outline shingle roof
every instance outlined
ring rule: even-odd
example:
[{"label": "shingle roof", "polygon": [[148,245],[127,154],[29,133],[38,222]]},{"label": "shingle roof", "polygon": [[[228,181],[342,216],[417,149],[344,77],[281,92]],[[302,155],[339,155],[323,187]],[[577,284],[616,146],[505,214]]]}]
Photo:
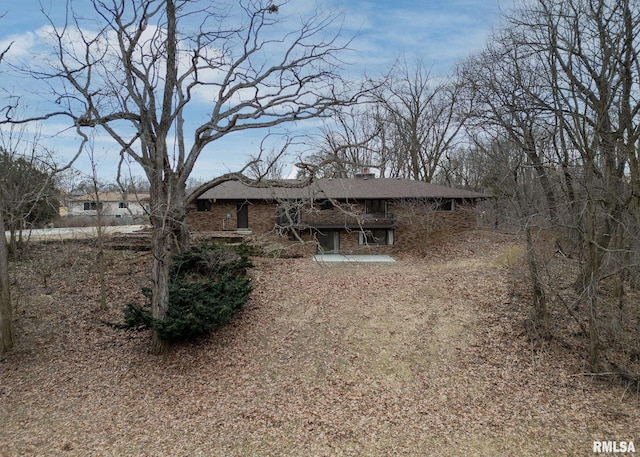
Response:
[{"label": "shingle roof", "polygon": [[[117,192],[101,192],[97,194],[101,202],[121,202],[127,200],[127,201],[148,200],[150,196],[148,193],[130,193],[126,194]],[[82,195],[72,196],[68,199],[69,201],[84,202],[91,202],[96,201],[96,195],[91,193]]]},{"label": "shingle roof", "polygon": [[304,187],[292,187],[303,182],[296,180],[282,180],[283,186],[255,187],[247,185],[237,181],[228,181],[202,194],[198,199],[235,200],[265,200],[288,199],[326,199],[343,200],[421,198],[438,198],[471,199],[486,198],[485,194],[407,179],[378,178],[374,179],[350,178],[324,178],[315,181]]}]

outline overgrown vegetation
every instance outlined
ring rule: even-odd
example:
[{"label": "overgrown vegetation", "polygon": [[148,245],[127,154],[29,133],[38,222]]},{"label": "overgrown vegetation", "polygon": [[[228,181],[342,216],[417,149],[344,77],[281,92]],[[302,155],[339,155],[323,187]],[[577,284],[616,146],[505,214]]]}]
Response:
[{"label": "overgrown vegetation", "polygon": [[[532,253],[518,246],[507,250],[496,259],[509,275],[509,303],[515,307],[525,306],[529,315],[525,322],[527,338],[535,345],[557,347],[566,358],[577,357],[586,373],[590,371],[589,360],[582,357],[591,350],[590,319],[598,319],[598,338],[601,343],[599,350],[603,371],[588,374],[603,380],[620,381],[635,392],[640,386],[640,342],[636,336],[640,326],[640,308],[635,304],[640,303],[640,289],[631,276],[624,281],[624,300],[620,302],[616,293],[616,276],[603,277],[595,291],[601,305],[593,317],[589,308],[590,304],[576,283],[576,279],[580,274],[582,263],[578,257],[559,243],[557,231],[535,229],[530,232]],[[531,254],[535,262],[536,274],[531,274]]]},{"label": "overgrown vegetation", "polygon": [[[14,291],[17,343],[0,364],[0,456],[39,455],[73,457],[88,455],[300,455],[300,448],[310,455],[434,455],[434,449],[450,448],[452,455],[590,455],[593,437],[637,437],[640,410],[635,389],[606,381],[610,377],[583,375],[578,337],[529,342],[522,328],[529,315],[524,295],[509,301],[509,282],[518,278],[527,284],[525,253],[519,238],[492,232],[468,232],[433,246],[428,260],[417,256],[394,263],[322,266],[307,260],[250,258],[257,265],[249,270],[255,293],[231,323],[215,332],[215,343],[178,345],[160,358],[143,356],[149,332],[115,331],[97,323],[99,318],[121,321],[121,308],[99,312],[95,302],[99,294],[94,247],[88,242],[33,243],[28,257],[15,262]],[[140,301],[139,285],[148,281],[149,251],[108,250],[107,254],[109,297],[121,303]],[[501,265],[518,267],[512,278]],[[555,325],[573,322],[553,319]],[[319,284],[328,294],[318,294]]]},{"label": "overgrown vegetation", "polygon": [[9,235],[8,253],[10,257],[15,257],[25,243],[22,232],[24,229],[42,227],[54,220],[58,216],[59,200],[59,192],[51,175],[51,166],[33,153],[31,155],[7,150],[0,146],[0,174],[3,180],[0,186],[0,205],[2,205],[2,216],[4,220],[4,226]]},{"label": "overgrown vegetation", "polygon": [[181,341],[205,335],[217,328],[228,323],[231,318],[243,305],[251,291],[250,278],[246,276],[247,268],[252,266],[248,254],[248,249],[246,245],[232,246],[208,243],[204,243],[192,249],[174,256],[170,267],[169,306],[167,316],[163,319],[154,319],[151,312],[151,289],[145,287],[142,292],[150,301],[145,304],[128,303],[124,309],[124,328],[152,329],[162,339],[168,341]]}]

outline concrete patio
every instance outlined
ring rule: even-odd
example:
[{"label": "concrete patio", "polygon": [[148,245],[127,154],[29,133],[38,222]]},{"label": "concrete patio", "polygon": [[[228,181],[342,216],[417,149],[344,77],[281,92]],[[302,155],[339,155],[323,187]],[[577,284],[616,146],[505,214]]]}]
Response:
[{"label": "concrete patio", "polygon": [[315,262],[325,262],[329,263],[340,262],[363,263],[382,263],[395,262],[395,259],[388,255],[351,255],[329,254],[319,254],[312,257]]}]

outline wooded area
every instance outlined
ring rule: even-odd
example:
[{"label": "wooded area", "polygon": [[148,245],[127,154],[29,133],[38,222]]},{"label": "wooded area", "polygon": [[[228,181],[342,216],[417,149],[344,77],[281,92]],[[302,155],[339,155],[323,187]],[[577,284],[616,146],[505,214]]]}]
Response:
[{"label": "wooded area", "polygon": [[[41,67],[10,68],[37,80],[59,81],[51,86],[60,109],[20,119],[15,110],[18,93],[4,109],[4,124],[41,121],[56,117],[67,118],[88,143],[91,130],[100,128],[120,144],[119,158],[129,157],[141,165],[150,184],[153,240],[153,317],[162,319],[168,307],[168,278],[170,249],[185,249],[189,240],[184,221],[186,204],[205,190],[225,180],[273,177],[280,154],[256,155],[246,168],[202,183],[187,197],[186,183],[206,147],[232,132],[329,117],[311,154],[300,158],[300,175],[312,180],[319,176],[351,176],[363,167],[374,167],[382,177],[404,177],[482,191],[490,196],[482,218],[495,228],[522,233],[526,248],[534,332],[543,340],[555,337],[549,309],[563,307],[590,343],[585,365],[593,372],[613,371],[638,383],[638,303],[626,298],[639,287],[640,219],[640,61],[640,8],[636,0],[537,0],[512,11],[482,51],[462,61],[448,78],[430,73],[428,62],[400,59],[383,77],[347,82],[341,72],[340,55],[348,48],[349,38],[326,32],[338,16],[318,12],[298,23],[295,31],[274,38],[286,7],[269,1],[243,3],[237,16],[223,14],[214,2],[136,0],[132,2],[93,2],[98,18],[91,22],[71,13],[69,24],[51,24],[54,59]],[[538,254],[540,241],[552,234],[558,254],[577,267],[571,295],[546,273],[545,257]],[[208,90],[209,118],[194,127],[187,121],[196,91]],[[187,20],[197,13],[203,24],[196,28]],[[237,28],[225,24],[240,16]],[[158,339],[153,347],[160,352],[164,346]]]},{"label": "wooded area", "polygon": [[[14,286],[20,335],[17,345],[0,364],[0,455],[86,456],[91,454],[127,456],[155,455],[296,456],[437,456],[446,455],[483,456],[590,456],[593,440],[634,440],[640,421],[636,390],[583,371],[581,336],[544,341],[527,339],[526,269],[521,268],[522,245],[517,236],[478,231],[451,238],[431,248],[427,257],[406,256],[391,264],[322,264],[303,259],[256,258],[250,273],[254,290],[241,314],[209,337],[174,346],[169,353],[156,356],[148,354],[149,332],[117,330],[99,321],[121,319],[120,308],[98,313],[99,285],[94,244],[71,241],[33,245],[32,255],[16,264],[18,279]],[[107,250],[109,302],[137,301],[140,285],[148,283],[150,252]]]},{"label": "wooded area", "polygon": [[[540,0],[524,4],[504,19],[504,27],[495,31],[483,51],[461,62],[447,81],[430,76],[422,61],[412,66],[402,61],[390,73],[368,109],[350,113],[337,130],[327,132],[323,149],[314,156],[317,161],[333,158],[338,163],[372,164],[386,177],[407,177],[480,190],[492,197],[483,214],[495,227],[525,233],[535,325],[542,338],[552,337],[547,308],[550,302],[577,310],[572,314],[590,342],[587,366],[596,373],[604,369],[623,372],[625,377],[639,381],[636,361],[640,353],[637,344],[638,303],[626,299],[626,290],[636,290],[639,284],[640,184],[639,152],[640,118],[640,71],[639,52],[640,12],[638,2],[625,0]],[[537,233],[554,235],[559,255],[578,263],[580,272],[574,282],[575,295],[568,305],[560,296],[561,284],[552,278],[541,281],[545,267],[536,256]],[[612,349],[624,353],[628,366],[615,365],[602,354]],[[349,168],[335,166],[325,172],[340,175],[352,172]]]}]

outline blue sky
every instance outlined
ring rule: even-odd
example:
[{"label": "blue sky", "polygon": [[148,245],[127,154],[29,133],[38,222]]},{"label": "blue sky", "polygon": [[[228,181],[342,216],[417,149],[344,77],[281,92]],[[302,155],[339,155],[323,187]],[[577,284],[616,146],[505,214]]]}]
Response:
[{"label": "blue sky", "polygon": [[[375,78],[386,71],[401,54],[410,62],[420,58],[432,68],[432,75],[446,76],[458,60],[482,48],[492,28],[498,26],[500,15],[510,4],[510,0],[425,0],[419,1],[397,0],[316,0],[321,9],[338,9],[344,13],[344,36],[356,36],[350,47],[354,50],[346,57],[349,62],[348,73],[357,76],[365,74]],[[40,10],[41,6],[51,14],[55,21],[62,21],[65,13],[65,2],[60,0],[21,0],[0,7],[0,13],[7,12],[0,22],[0,46],[13,42],[13,49],[28,52],[38,43],[37,31],[47,23]],[[204,178],[239,169],[250,155],[257,153],[262,139],[267,132],[255,132],[231,135],[204,152],[193,175],[197,178]],[[77,139],[72,131],[67,130],[64,118],[40,126],[40,141],[46,148],[55,152],[59,162],[64,162],[76,149]],[[95,149],[98,175],[104,180],[114,180],[116,175],[117,149],[107,141],[97,139]],[[24,81],[13,81],[5,75],[0,77],[0,87],[10,91],[20,91]],[[287,6],[288,10],[309,8],[312,0],[294,0]],[[84,154],[74,166],[84,172],[89,172],[88,157]],[[32,100],[28,108],[29,112],[39,111],[38,101]],[[142,172],[133,165],[132,174],[141,176]],[[88,0],[73,0],[80,6],[87,4]],[[293,130],[300,126],[288,126]]]}]

